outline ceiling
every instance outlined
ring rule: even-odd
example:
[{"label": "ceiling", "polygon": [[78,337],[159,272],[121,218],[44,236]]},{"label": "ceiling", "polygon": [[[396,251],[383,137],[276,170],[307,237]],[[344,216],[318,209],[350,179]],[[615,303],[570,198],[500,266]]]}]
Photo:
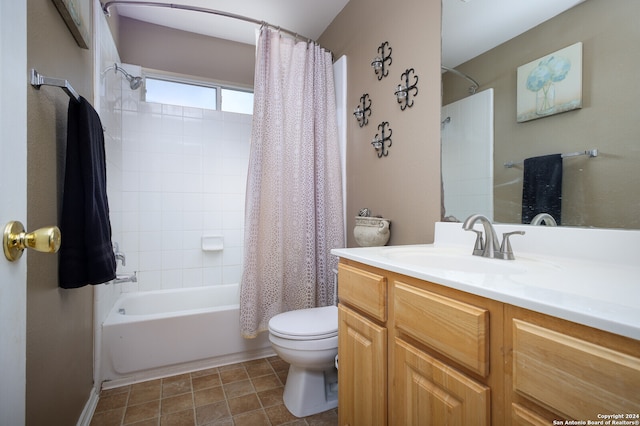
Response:
[{"label": "ceiling", "polygon": [[[454,67],[528,30],[585,0],[442,0],[443,5],[442,64],[448,67]],[[311,39],[317,39],[349,1],[347,0],[175,0],[161,2],[218,10],[248,17],[281,27]],[[147,7],[119,4],[111,7],[111,13],[115,9],[119,15],[155,24],[249,44],[255,44],[255,31],[257,25],[234,19],[203,13],[167,8]]]}]

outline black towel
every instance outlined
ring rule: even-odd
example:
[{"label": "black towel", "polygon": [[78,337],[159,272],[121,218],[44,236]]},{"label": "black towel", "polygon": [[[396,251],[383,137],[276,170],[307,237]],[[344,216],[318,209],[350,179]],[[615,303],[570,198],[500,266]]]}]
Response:
[{"label": "black towel", "polygon": [[547,213],[553,217],[559,226],[561,222],[562,176],[562,169],[563,167],[561,154],[554,154],[550,155],[530,158],[524,160],[524,170],[522,200],[522,223],[527,224],[539,213]]},{"label": "black towel", "polygon": [[105,152],[103,129],[99,116],[90,103],[81,97],[78,103],[75,99],[70,99],[68,111],[66,162],[61,223],[61,231],[62,235],[59,262],[59,286],[63,288],[76,288],[91,284],[99,284],[115,279],[116,263],[111,240],[111,229],[107,196]]}]

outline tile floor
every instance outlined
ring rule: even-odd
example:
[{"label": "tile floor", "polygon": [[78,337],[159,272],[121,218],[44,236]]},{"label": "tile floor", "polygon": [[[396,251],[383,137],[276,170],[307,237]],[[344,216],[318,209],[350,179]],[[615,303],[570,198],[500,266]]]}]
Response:
[{"label": "tile floor", "polygon": [[338,425],[337,409],[304,418],[296,418],[283,406],[282,393],[289,365],[277,357],[263,359],[204,370],[102,391],[90,426],[111,426],[132,425],[139,426],[226,425],[245,426],[276,425]]}]

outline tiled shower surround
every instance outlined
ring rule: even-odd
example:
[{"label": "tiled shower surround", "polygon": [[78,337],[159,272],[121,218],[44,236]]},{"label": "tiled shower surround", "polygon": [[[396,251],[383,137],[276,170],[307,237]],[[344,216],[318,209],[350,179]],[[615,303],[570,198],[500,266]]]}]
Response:
[{"label": "tiled shower surround", "polygon": [[[249,152],[252,116],[248,115],[127,100],[122,103],[122,240],[119,247],[126,255],[126,267],[118,266],[124,271],[137,271],[138,282],[125,284],[122,291],[143,291],[240,282],[242,267],[245,191]],[[220,251],[203,251],[201,245],[202,235],[221,235],[224,240],[224,249]]]}]

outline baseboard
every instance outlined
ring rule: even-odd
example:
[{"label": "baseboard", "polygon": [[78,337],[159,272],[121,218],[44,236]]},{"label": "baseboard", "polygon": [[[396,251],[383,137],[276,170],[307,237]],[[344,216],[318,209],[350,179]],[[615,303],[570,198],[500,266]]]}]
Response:
[{"label": "baseboard", "polygon": [[77,423],[77,426],[89,426],[96,408],[99,401],[99,392],[101,391],[94,386],[91,391],[89,398]]}]

